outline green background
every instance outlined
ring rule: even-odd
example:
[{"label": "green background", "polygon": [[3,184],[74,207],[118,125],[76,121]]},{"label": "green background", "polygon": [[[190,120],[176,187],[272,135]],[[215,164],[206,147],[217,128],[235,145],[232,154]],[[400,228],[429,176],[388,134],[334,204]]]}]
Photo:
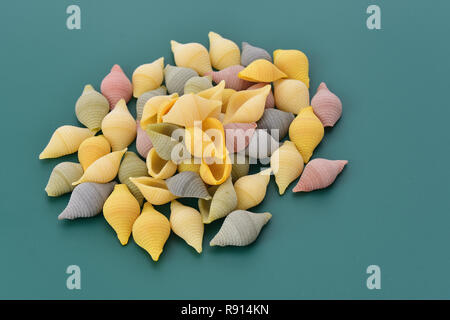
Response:
[{"label": "green background", "polygon": [[[1,1],[1,120],[2,150],[1,155],[0,298],[45,298],[218,299],[391,298],[450,298],[450,261],[448,247],[450,240],[449,180],[448,87],[450,45],[448,41],[450,5],[449,1],[272,1],[106,1],[20,1]],[[325,190],[304,194],[287,193],[280,198],[272,177],[265,201],[253,210],[257,212],[269,211],[274,215],[255,244],[242,248],[211,248],[208,243],[220,226],[220,221],[206,227],[203,253],[199,255],[172,233],[157,264],[132,241],[123,248],[102,216],[71,222],[59,222],[56,217],[64,208],[70,196],[49,199],[43,191],[51,170],[60,161],[76,161],[76,156],[40,161],[38,157],[56,127],[65,124],[77,124],[73,107],[85,84],[90,82],[96,89],[113,64],[120,64],[129,77],[136,66],[164,56],[169,63],[173,61],[169,41],[208,43],[207,34],[211,29],[236,42],[246,41],[269,50],[295,48],[304,51],[310,59],[311,95],[322,80],[343,100],[343,118],[327,134],[315,153],[316,157],[349,160],[349,164],[332,187]],[[374,2],[382,8],[382,30],[372,31],[366,28],[366,8]],[[66,267],[72,264],[80,265],[82,274],[82,290],[66,289]],[[82,30],[66,29],[66,9],[71,3],[81,6]],[[368,290],[366,286],[366,267],[373,264],[381,266],[381,290]],[[134,102],[128,106],[134,112]]]}]

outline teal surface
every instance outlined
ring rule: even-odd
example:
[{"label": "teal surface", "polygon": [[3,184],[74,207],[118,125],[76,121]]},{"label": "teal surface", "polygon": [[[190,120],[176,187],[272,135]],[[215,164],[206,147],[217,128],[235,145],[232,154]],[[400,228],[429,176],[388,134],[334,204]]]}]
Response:
[{"label": "teal surface", "polygon": [[[242,299],[327,299],[344,298],[371,299],[450,298],[450,231],[449,172],[448,88],[450,45],[448,41],[450,1],[273,1],[66,1],[17,1],[0,2],[2,114],[1,198],[0,249],[0,298],[61,299],[191,299]],[[325,190],[304,194],[287,193],[280,198],[272,178],[265,201],[253,211],[269,211],[274,215],[256,243],[246,248],[214,248],[207,245],[220,226],[220,221],[206,227],[203,253],[199,255],[172,233],[158,264],[132,241],[123,248],[102,216],[73,222],[61,222],[56,219],[69,199],[68,195],[55,199],[46,197],[44,188],[52,168],[61,161],[76,160],[76,156],[40,161],[38,157],[56,127],[65,124],[77,124],[73,107],[85,84],[90,82],[96,89],[113,64],[118,63],[130,77],[136,66],[164,55],[168,63],[173,61],[169,41],[208,43],[207,34],[211,29],[237,42],[246,41],[272,51],[279,48],[299,48],[310,58],[311,94],[322,80],[343,100],[343,118],[329,131],[313,156],[349,160],[349,164],[333,186]],[[366,28],[366,8],[376,2],[382,11],[382,30],[372,31]],[[66,7],[76,3],[81,7],[82,30],[67,30],[66,25]],[[81,290],[67,290],[65,268],[73,264],[81,267]],[[368,290],[366,269],[370,264],[381,267],[381,290]],[[134,102],[128,105],[134,113]]]}]

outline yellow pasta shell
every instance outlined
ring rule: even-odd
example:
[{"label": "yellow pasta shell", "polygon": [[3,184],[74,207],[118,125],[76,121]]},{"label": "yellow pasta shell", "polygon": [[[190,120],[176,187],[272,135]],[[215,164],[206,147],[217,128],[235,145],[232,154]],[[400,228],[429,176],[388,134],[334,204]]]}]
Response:
[{"label": "yellow pasta shell", "polygon": [[209,54],[206,48],[202,45],[198,43],[192,43],[182,44],[172,40],[171,43],[171,47],[174,57],[175,62],[177,66],[182,67],[190,68],[194,70],[203,77],[207,72],[212,72]]},{"label": "yellow pasta shell", "polygon": [[159,156],[153,147],[147,155],[146,163],[149,175],[157,179],[166,179],[174,175],[177,169],[177,164],[170,160],[165,160],[160,157]]},{"label": "yellow pasta shell", "polygon": [[237,209],[244,210],[255,206],[262,202],[266,194],[266,190],[270,179],[270,175],[271,169],[267,169],[256,174],[244,176],[240,178],[235,182],[234,187],[236,192],[237,198]]},{"label": "yellow pasta shell", "polygon": [[298,50],[286,50],[278,49],[273,52],[274,64],[291,79],[301,80],[309,89],[309,64],[307,56],[302,52]]},{"label": "yellow pasta shell", "polygon": [[274,94],[275,104],[277,108],[283,111],[289,112],[297,114],[303,109],[310,106],[309,93],[307,86],[301,81],[293,79],[280,79],[274,83]]},{"label": "yellow pasta shell", "polygon": [[225,82],[226,81],[222,80],[217,85],[210,88],[197,93],[198,94],[196,95],[209,100],[218,100],[223,102],[223,94],[225,91]]},{"label": "yellow pasta shell", "polygon": [[127,147],[133,142],[136,137],[137,130],[136,129],[136,122],[130,113],[128,109],[124,99],[121,99],[116,105],[114,109],[103,119],[101,128],[104,136],[110,143],[113,151],[117,151]]},{"label": "yellow pasta shell", "polygon": [[216,162],[209,164],[207,162],[203,161],[201,164],[199,173],[202,179],[206,184],[213,185],[219,185],[225,182],[230,176],[232,168],[231,162],[228,156],[224,159],[215,159]]},{"label": "yellow pasta shell", "polygon": [[302,109],[295,119],[292,122],[289,128],[289,137],[292,142],[294,142],[303,159],[304,163],[308,162],[312,155],[314,150],[321,141],[324,135],[324,128],[322,123],[318,117],[314,114],[312,106]]},{"label": "yellow pasta shell", "polygon": [[162,118],[160,122],[157,116],[161,117],[161,112],[168,110],[171,108],[178,98],[178,94],[176,93],[169,96],[156,96],[149,99],[144,105],[142,117],[140,123],[141,128],[145,131],[149,124],[154,124],[162,122]]},{"label": "yellow pasta shell", "polygon": [[190,158],[192,159],[186,159],[179,163],[178,166],[178,172],[189,171],[195,172],[199,173],[200,169],[200,159],[199,161],[198,159],[199,163],[194,163],[194,158]]},{"label": "yellow pasta shell", "polygon": [[275,81],[288,76],[276,67],[276,66],[269,61],[265,59],[259,59],[254,61],[244,69],[238,73],[238,77],[244,80],[255,82],[263,82],[267,83]]},{"label": "yellow pasta shell", "polygon": [[221,112],[224,113],[226,113],[226,110],[230,99],[233,94],[237,92],[236,90],[229,88],[225,88],[222,95],[222,108]]},{"label": "yellow pasta shell", "polygon": [[201,128],[197,126],[187,128],[185,131],[185,142],[188,152],[195,157],[200,158],[217,158],[224,159],[227,153],[224,128],[221,122],[215,118],[207,118],[202,123]]},{"label": "yellow pasta shell", "polygon": [[133,238],[137,245],[138,245],[149,253],[153,261],[158,261],[159,257],[163,250],[163,248],[170,234],[171,229],[169,220],[162,214],[153,208],[153,207],[150,203],[146,202],[140,215],[133,224],[132,231]]},{"label": "yellow pasta shell", "polygon": [[173,200],[170,207],[171,211],[170,216],[170,224],[173,232],[180,237],[185,240],[187,244],[193,247],[198,253],[202,253],[202,245],[204,229],[204,224],[203,224],[201,215],[198,211],[193,208],[183,205],[177,201]]},{"label": "yellow pasta shell", "polygon": [[84,182],[107,183],[113,180],[117,175],[122,157],[127,150],[127,148],[123,149],[123,150],[110,153],[98,159],[88,167],[81,178],[77,181],[72,184],[77,185]]},{"label": "yellow pasta shell", "polygon": [[135,178],[130,178],[130,181],[136,185],[143,195],[148,202],[154,205],[162,205],[168,203],[173,200],[177,198],[176,196],[171,193],[168,189],[165,181],[161,179],[157,179],[150,177],[139,177]]},{"label": "yellow pasta shell", "polygon": [[94,162],[98,159],[107,154],[111,152],[111,148],[109,143],[107,139],[102,135],[91,137],[82,142],[78,150],[78,157],[79,161],[82,166],[84,171]]},{"label": "yellow pasta shell", "polygon": [[104,204],[103,209],[103,213],[106,220],[115,231],[119,240],[122,245],[126,245],[131,234],[133,225],[140,213],[140,206],[138,202],[125,184],[116,184],[113,191]]},{"label": "yellow pasta shell", "polygon": [[142,94],[148,91],[154,90],[161,86],[164,76],[163,72],[164,66],[164,58],[162,57],[151,63],[144,64],[136,68],[132,75],[133,95],[136,99]]},{"label": "yellow pasta shell", "polygon": [[280,195],[284,194],[285,191],[289,184],[299,177],[302,171],[304,166],[302,157],[298,151],[294,143],[290,141],[285,141],[282,146],[273,153],[270,160],[271,169],[275,176],[275,180],[278,187]]},{"label": "yellow pasta shell", "polygon": [[87,128],[82,128],[74,126],[69,125],[65,125],[56,129],[47,145],[44,149],[39,155],[39,159],[55,158],[70,154],[71,154],[77,151],[81,143],[86,139],[95,135],[95,133]]},{"label": "yellow pasta shell", "polygon": [[240,65],[240,50],[238,46],[232,41],[224,38],[220,35],[214,32],[209,32],[208,36],[209,36],[210,47],[209,52],[210,57],[212,66],[216,69],[221,70],[234,65]]}]

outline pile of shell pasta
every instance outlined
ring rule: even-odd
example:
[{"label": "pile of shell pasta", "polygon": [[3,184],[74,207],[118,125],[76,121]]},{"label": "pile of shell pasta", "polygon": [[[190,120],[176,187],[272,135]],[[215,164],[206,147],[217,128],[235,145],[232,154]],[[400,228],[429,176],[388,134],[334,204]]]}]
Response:
[{"label": "pile of shell pasta", "polygon": [[[247,210],[263,202],[270,179],[273,174],[281,196],[288,186],[299,178],[292,192],[306,192],[329,187],[347,164],[346,160],[311,159],[313,152],[324,136],[324,127],[333,127],[341,116],[342,106],[340,99],[322,82],[310,102],[309,93],[309,65],[307,56],[299,50],[274,50],[273,57],[265,50],[243,41],[242,50],[232,41],[214,32],[209,32],[209,52],[202,44],[170,42],[176,65],[164,65],[164,57],[139,66],[133,71],[131,82],[119,65],[114,65],[102,82],[98,93],[91,84],[86,85],[75,105],[76,116],[84,127],[65,125],[57,128],[39,158],[55,158],[78,152],[79,163],[62,162],[53,169],[45,189],[48,195],[54,197],[71,192],[69,203],[58,218],[73,219],[94,217],[102,212],[109,225],[114,229],[121,244],[126,246],[131,235],[136,243],[150,254],[154,261],[158,260],[171,231],[201,254],[205,225],[224,217],[221,228],[210,242],[211,246],[245,246],[255,241],[261,230],[273,216],[269,213],[255,213]],[[179,203],[178,198],[198,198],[198,209]],[[158,211],[156,207],[170,202],[170,219]],[[249,174],[250,164],[265,163],[265,167],[255,174]],[[136,97],[136,120],[129,111],[127,102]],[[127,149],[136,140],[136,154]]]}]

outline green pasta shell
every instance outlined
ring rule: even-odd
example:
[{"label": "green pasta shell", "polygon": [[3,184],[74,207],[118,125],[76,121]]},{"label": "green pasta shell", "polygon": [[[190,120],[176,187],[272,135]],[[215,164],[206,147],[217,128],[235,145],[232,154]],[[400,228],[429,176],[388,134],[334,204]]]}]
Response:
[{"label": "green pasta shell", "polygon": [[210,76],[205,76],[203,77],[198,76],[190,78],[185,84],[184,87],[184,94],[188,94],[191,93],[196,94],[202,91],[213,87],[212,82],[212,77]]},{"label": "green pasta shell", "polygon": [[148,176],[148,172],[147,170],[146,163],[137,156],[134,152],[127,151],[124,156],[118,171],[118,177],[121,184],[126,184],[128,188],[133,195],[138,201],[140,206],[142,206],[144,198],[142,194],[135,184],[130,181],[129,177],[139,177]]},{"label": "green pasta shell", "polygon": [[81,164],[72,162],[62,162],[54,167],[51,173],[49,180],[45,189],[48,196],[55,197],[68,193],[73,191],[74,187],[76,187],[71,184],[79,179],[80,179],[83,174],[83,170]]},{"label": "green pasta shell", "polygon": [[238,153],[237,154],[233,154],[232,163],[231,177],[233,183],[241,177],[244,176],[248,175],[250,165],[248,157],[242,155],[242,154]]},{"label": "green pasta shell", "polygon": [[96,132],[100,130],[101,126],[101,123],[103,119],[109,111],[109,105],[108,101],[102,94],[98,92],[89,84],[84,87],[82,95],[78,99],[75,106],[75,112],[78,120],[84,125],[92,131]]},{"label": "green pasta shell", "polygon": [[198,204],[200,212],[202,216],[203,223],[208,224],[218,219],[222,218],[226,216],[236,208],[237,204],[237,196],[235,191],[233,185],[231,178],[229,178],[221,185],[217,186],[213,186],[208,188],[208,192],[212,195],[212,199],[208,200],[203,199],[199,199]]},{"label": "green pasta shell", "polygon": [[149,124],[146,129],[146,131],[150,139],[155,150],[160,157],[165,160],[172,160],[172,151],[175,147],[180,146],[184,146],[179,140],[175,140],[172,136],[174,133],[174,131],[179,129],[181,130],[179,136],[181,137],[184,132],[182,128],[176,125],[167,123],[158,123],[154,124]]}]

